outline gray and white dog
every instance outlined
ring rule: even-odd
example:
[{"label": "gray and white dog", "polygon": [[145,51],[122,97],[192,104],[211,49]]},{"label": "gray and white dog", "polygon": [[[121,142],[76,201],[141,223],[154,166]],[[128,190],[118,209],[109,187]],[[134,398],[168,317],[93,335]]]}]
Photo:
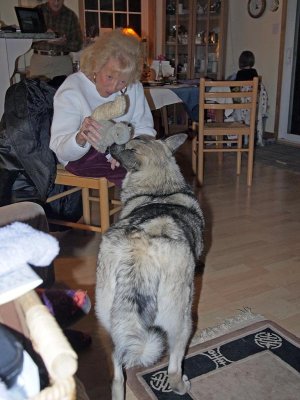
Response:
[{"label": "gray and white dog", "polygon": [[203,215],[199,205],[192,191],[185,181],[173,155],[177,149],[188,138],[184,133],[169,137],[165,141],[142,137],[130,140],[126,145],[112,145],[111,155],[128,170],[122,186],[121,198],[123,206],[119,221],[112,226],[103,236],[98,257],[96,293],[96,313],[100,322],[110,334],[114,345],[113,357],[114,375],[112,386],[112,400],[124,400],[124,383],[123,368],[140,365],[147,366],[156,362],[167,349],[169,354],[168,379],[171,389],[178,394],[184,394],[189,390],[190,384],[187,377],[182,374],[182,362],[191,333],[192,324],[191,311],[193,288],[194,269],[202,250]]}]

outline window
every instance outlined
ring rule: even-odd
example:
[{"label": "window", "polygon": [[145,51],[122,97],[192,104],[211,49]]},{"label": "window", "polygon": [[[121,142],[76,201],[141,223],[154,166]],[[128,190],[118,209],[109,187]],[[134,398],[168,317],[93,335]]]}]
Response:
[{"label": "window", "polygon": [[101,30],[118,28],[131,26],[138,35],[142,36],[142,29],[141,25],[142,17],[142,0],[83,0],[83,17],[84,19],[83,23],[86,37],[91,38],[98,36]]}]

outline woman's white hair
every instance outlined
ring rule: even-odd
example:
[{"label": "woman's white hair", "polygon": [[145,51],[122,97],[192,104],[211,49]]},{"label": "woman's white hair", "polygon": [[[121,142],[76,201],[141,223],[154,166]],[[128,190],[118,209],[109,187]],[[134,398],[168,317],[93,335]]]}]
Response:
[{"label": "woman's white hair", "polygon": [[129,77],[128,76],[127,86],[139,80],[142,72],[142,50],[140,41],[132,35],[126,34],[120,28],[112,31],[103,33],[97,38],[95,42],[84,49],[80,58],[80,70],[84,73],[92,80],[94,74],[99,72],[110,59],[115,59],[121,72],[128,73]]}]

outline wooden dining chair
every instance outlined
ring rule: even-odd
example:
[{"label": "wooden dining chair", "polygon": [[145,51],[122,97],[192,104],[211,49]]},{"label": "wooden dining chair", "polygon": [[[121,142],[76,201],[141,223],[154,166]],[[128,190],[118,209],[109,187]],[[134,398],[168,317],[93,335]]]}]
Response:
[{"label": "wooden dining chair", "polygon": [[[247,164],[247,185],[251,187],[252,181],[256,118],[258,87],[258,78],[254,78],[253,81],[211,81],[200,77],[199,98],[199,122],[193,122],[192,128],[196,133],[192,141],[192,168],[197,177],[198,183],[203,184],[204,172],[204,157],[205,153],[218,153],[219,157],[219,164],[222,164],[222,159],[223,153],[235,152],[237,161],[236,172],[238,176],[241,172],[242,154],[246,153],[248,157]],[[234,110],[245,110],[249,110],[249,122],[248,124],[243,121],[235,121],[233,116]]]},{"label": "wooden dining chair", "polygon": [[[1,322],[10,328],[15,333],[24,337],[24,343],[27,343],[26,348],[33,348],[37,357],[41,358],[44,366],[42,374],[44,377],[48,372],[49,384],[34,395],[29,396],[31,400],[73,400],[81,398],[77,394],[76,385],[77,381],[76,377],[76,373],[78,366],[78,356],[71,346],[58,323],[47,307],[43,304],[35,291],[32,290],[17,298],[12,301],[1,304],[0,309],[0,318]],[[33,384],[36,371],[33,369],[30,377],[25,374],[22,379],[30,379]],[[31,370],[26,366],[25,371]],[[33,364],[37,361],[35,356]],[[22,396],[22,399],[26,397],[28,396]],[[41,361],[37,363],[40,365]]]},{"label": "wooden dining chair", "polygon": [[[67,226],[73,228],[104,233],[109,228],[111,216],[115,214],[121,210],[121,201],[115,198],[114,193],[115,184],[109,181],[104,177],[98,178],[78,176],[66,171],[62,165],[58,165],[55,184],[68,186],[69,188],[60,193],[53,195],[47,199],[47,203],[49,203],[63,197],[68,196],[75,192],[80,191],[82,196],[83,216],[81,221],[74,222],[58,219],[53,219],[49,218],[49,222],[55,225]],[[99,217],[99,224],[92,224],[92,216],[91,203],[95,201],[98,205]]]}]

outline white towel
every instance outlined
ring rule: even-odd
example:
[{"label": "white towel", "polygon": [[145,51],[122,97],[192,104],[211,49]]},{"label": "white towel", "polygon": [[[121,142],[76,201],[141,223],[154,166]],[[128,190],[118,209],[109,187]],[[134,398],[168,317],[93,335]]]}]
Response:
[{"label": "white towel", "polygon": [[44,266],[48,266],[59,253],[59,245],[57,240],[49,234],[39,231],[24,223],[19,222],[15,222],[11,224],[0,228],[0,273],[2,274],[25,266],[29,264],[40,267]]},{"label": "white towel", "polygon": [[57,255],[59,251],[59,246],[58,242],[55,238],[48,234],[34,229],[30,226],[24,223],[19,222],[15,222],[0,229],[0,305],[6,303],[19,297],[40,285],[43,281],[28,264],[40,267],[47,267]]}]

